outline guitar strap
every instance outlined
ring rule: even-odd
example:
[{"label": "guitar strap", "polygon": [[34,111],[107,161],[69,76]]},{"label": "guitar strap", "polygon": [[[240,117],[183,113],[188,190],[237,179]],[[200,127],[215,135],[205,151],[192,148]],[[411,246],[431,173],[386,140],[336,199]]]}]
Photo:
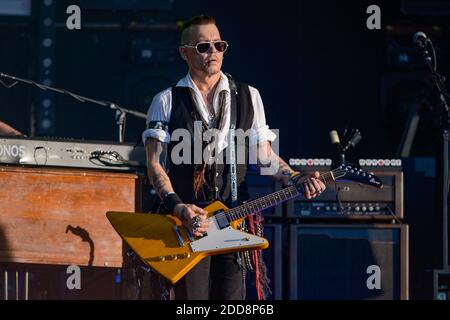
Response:
[{"label": "guitar strap", "polygon": [[[237,97],[238,93],[236,84],[231,75],[230,74],[226,74],[229,80],[230,92],[230,125],[228,146],[230,163],[230,171],[231,193],[231,206],[232,208],[237,206],[237,184],[236,157],[235,133],[237,118]],[[249,256],[248,251],[242,253],[236,252],[236,256],[237,262],[240,267],[245,268],[243,261],[246,256]],[[243,271],[242,276],[242,299],[245,299],[246,293],[246,273],[247,272]],[[242,228],[246,226],[241,225]]]},{"label": "guitar strap", "polygon": [[229,74],[227,74],[228,80],[229,78],[231,104],[230,107],[230,119],[229,142],[229,147],[230,171],[231,193],[231,206],[232,208],[237,206],[237,182],[236,159],[235,133],[237,118],[237,97],[238,93],[236,83]]}]

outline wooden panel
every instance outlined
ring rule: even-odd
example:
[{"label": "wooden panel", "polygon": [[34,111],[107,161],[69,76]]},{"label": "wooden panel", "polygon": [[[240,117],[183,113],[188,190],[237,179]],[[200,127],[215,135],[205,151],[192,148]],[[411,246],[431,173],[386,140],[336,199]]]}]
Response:
[{"label": "wooden panel", "polygon": [[112,210],[123,211],[140,211],[141,206],[143,178],[133,173],[92,171],[84,169],[65,169],[6,167],[0,165],[0,184],[2,188],[0,195],[0,262],[11,262],[57,264],[69,264],[116,267],[122,266],[123,260],[122,240],[112,227],[106,217],[105,213]]}]

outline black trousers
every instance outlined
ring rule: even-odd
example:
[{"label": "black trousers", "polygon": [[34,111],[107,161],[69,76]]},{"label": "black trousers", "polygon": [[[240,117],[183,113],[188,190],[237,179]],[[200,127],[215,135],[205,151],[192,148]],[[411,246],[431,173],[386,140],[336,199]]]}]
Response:
[{"label": "black trousers", "polygon": [[216,255],[205,258],[198,264],[187,274],[174,285],[175,300],[243,300],[244,296],[243,269],[237,264],[235,252],[227,254]]}]

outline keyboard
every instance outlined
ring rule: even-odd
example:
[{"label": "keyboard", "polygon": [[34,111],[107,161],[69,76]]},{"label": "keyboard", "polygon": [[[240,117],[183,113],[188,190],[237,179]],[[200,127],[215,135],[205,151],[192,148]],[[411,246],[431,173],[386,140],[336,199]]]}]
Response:
[{"label": "keyboard", "polygon": [[73,167],[128,171],[144,169],[146,166],[146,156],[144,146],[127,143],[100,141],[76,140],[65,139],[16,137],[7,136],[0,136],[0,164],[6,164],[44,166]]}]

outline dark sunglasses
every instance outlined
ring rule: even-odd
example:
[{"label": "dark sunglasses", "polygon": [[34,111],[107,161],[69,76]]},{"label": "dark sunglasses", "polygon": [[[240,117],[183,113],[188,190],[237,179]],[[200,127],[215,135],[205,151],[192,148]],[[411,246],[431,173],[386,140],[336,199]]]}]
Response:
[{"label": "dark sunglasses", "polygon": [[208,52],[211,47],[211,45],[214,45],[215,49],[220,52],[224,52],[226,51],[228,47],[228,43],[225,41],[220,40],[220,41],[200,42],[195,45],[196,46],[188,45],[183,45],[183,47],[194,48],[195,48],[198,53],[201,54]]}]

